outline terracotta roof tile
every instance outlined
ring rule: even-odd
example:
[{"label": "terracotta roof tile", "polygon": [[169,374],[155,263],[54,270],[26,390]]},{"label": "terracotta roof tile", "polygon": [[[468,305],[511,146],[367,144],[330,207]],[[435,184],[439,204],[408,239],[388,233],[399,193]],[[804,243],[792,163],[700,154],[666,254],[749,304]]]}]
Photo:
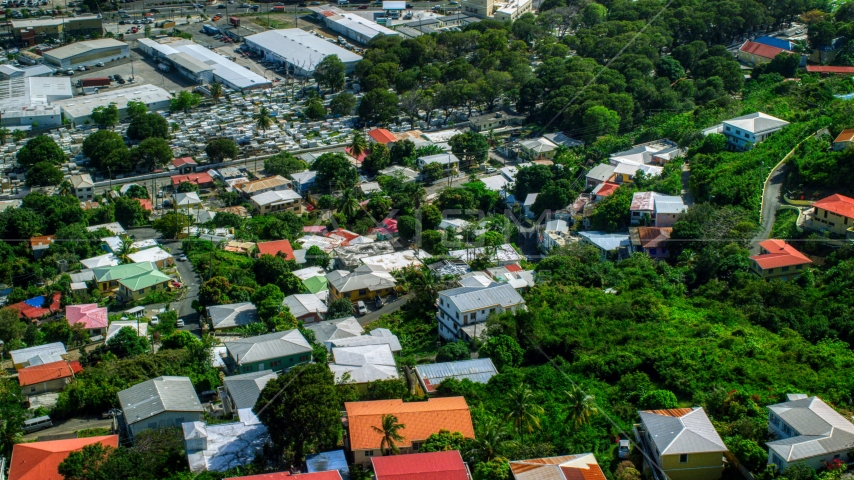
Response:
[{"label": "terracotta roof tile", "polygon": [[638,234],[643,248],[657,248],[664,245],[668,241],[670,240],[670,236],[672,231],[672,227],[638,227]]},{"label": "terracotta roof tile", "polygon": [[213,183],[212,177],[206,172],[202,172],[198,173],[194,173],[183,175],[177,175],[170,177],[173,187],[177,187],[179,185],[184,182],[193,183],[197,185],[202,185],[206,184]]},{"label": "terracotta roof tile", "polygon": [[790,245],[781,240],[770,239],[760,243],[760,246],[766,253],[749,257],[754,261],[763,269],[767,269],[808,264],[813,263],[810,259]]},{"label": "terracotta roof tile", "polygon": [[63,476],[59,474],[57,470],[60,463],[73,451],[81,450],[84,446],[97,443],[113,447],[118,447],[118,436],[114,435],[94,437],[19,444],[14,445],[10,463],[8,480],[63,480]]},{"label": "terracotta roof tile", "polygon": [[747,41],[740,49],[740,51],[766,58],[772,59],[777,55],[787,51],[780,48],[751,41]]},{"label": "terracotta roof tile", "polygon": [[675,409],[646,410],[645,412],[658,415],[667,416],[678,418],[688,414],[695,410],[691,408],[677,408]]},{"label": "terracotta roof tile", "polygon": [[27,386],[58,379],[71,377],[83,370],[82,365],[77,361],[68,362],[64,361],[58,361],[40,365],[32,366],[24,368],[18,371],[18,378],[20,386]]},{"label": "terracotta roof tile", "polygon": [[190,157],[183,157],[175,159],[171,162],[173,166],[177,168],[186,165],[197,165],[197,162]]},{"label": "terracotta roof tile", "polygon": [[282,240],[258,243],[257,246],[259,256],[262,255],[272,255],[274,256],[281,252],[285,254],[285,260],[295,260],[294,251],[288,239]]},{"label": "terracotta roof tile", "polygon": [[839,194],[835,194],[813,203],[813,207],[821,208],[835,214],[850,218],[854,218],[854,199]]},{"label": "terracotta roof tile", "polygon": [[[846,129],[841,131],[839,135],[834,139],[834,143],[841,142],[850,142],[854,141],[854,129]],[[848,67],[853,69],[854,67]]]},{"label": "terracotta roof tile", "polygon": [[847,74],[854,74],[854,67],[850,66],[829,66],[807,65],[806,68],[807,72],[812,73],[824,73]]},{"label": "terracotta roof tile", "polygon": [[345,403],[349,426],[351,450],[359,450],[379,448],[381,435],[370,427],[381,425],[383,415],[390,414],[398,417],[398,423],[405,425],[400,433],[405,439],[399,446],[410,447],[412,440],[424,440],[432,434],[444,429],[453,432],[460,432],[467,438],[474,438],[474,430],[468,405],[463,397],[445,397],[441,398],[432,398],[425,402],[404,402],[400,400],[387,400]]},{"label": "terracotta roof tile", "polygon": [[377,480],[468,480],[468,471],[458,450],[391,456],[370,457]]},{"label": "terracotta roof tile", "polygon": [[372,139],[378,143],[386,144],[397,141],[397,137],[387,130],[379,128],[369,131],[368,134]]},{"label": "terracotta roof tile", "polygon": [[51,234],[46,236],[39,236],[30,238],[30,242],[31,248],[36,248],[34,247],[48,245],[53,244],[54,238]]}]

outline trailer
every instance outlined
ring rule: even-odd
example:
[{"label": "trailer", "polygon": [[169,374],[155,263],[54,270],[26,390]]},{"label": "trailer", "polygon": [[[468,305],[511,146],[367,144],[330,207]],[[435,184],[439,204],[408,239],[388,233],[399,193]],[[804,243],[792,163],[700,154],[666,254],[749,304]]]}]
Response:
[{"label": "trailer", "polygon": [[218,28],[208,24],[205,24],[202,29],[203,33],[210,35],[215,35],[220,33],[220,31]]},{"label": "trailer", "polygon": [[110,79],[106,77],[97,77],[93,78],[89,78],[81,79],[78,82],[78,87],[95,87],[108,86],[112,83]]},{"label": "trailer", "polygon": [[237,17],[231,16],[233,17],[229,17],[229,24],[230,24],[235,27],[239,27],[240,25],[240,19]]}]

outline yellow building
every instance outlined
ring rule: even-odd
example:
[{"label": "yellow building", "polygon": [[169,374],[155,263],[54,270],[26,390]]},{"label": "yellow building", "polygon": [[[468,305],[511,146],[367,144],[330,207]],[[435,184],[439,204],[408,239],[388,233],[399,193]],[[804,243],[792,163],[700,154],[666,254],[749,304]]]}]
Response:
[{"label": "yellow building", "polygon": [[387,296],[393,293],[396,287],[396,282],[391,274],[384,268],[378,265],[362,265],[351,272],[336,270],[326,275],[329,285],[329,291],[332,299],[345,299],[355,302],[362,300],[373,300],[378,296]]},{"label": "yellow building", "polygon": [[119,298],[125,301],[134,301],[139,300],[152,293],[168,291],[169,287],[170,277],[157,270],[147,272],[123,279],[119,281],[119,285],[118,294]]},{"label": "yellow building", "polygon": [[728,449],[701,407],[662,410],[640,411],[641,423],[634,426],[634,432],[638,446],[646,451],[644,467],[649,467],[664,473],[670,480],[716,480],[721,478],[723,470],[724,456]]},{"label": "yellow building", "polygon": [[751,272],[767,280],[773,279],[788,280],[798,278],[804,267],[812,263],[810,259],[790,245],[781,240],[770,239],[760,243],[761,253],[751,257]]},{"label": "yellow building", "polygon": [[842,236],[851,235],[854,224],[854,199],[839,194],[835,194],[818,201],[813,204],[814,211],[807,221],[807,226],[813,229],[820,230],[826,230],[832,233]]}]

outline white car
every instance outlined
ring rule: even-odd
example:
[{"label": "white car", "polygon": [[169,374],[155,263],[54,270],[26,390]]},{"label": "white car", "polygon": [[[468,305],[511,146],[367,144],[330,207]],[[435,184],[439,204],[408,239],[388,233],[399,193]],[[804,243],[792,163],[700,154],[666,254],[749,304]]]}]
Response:
[{"label": "white car", "polygon": [[178,261],[184,262],[188,260],[187,256],[185,255],[181,255],[177,257]]},{"label": "white car", "polygon": [[182,319],[178,319],[176,323],[176,327],[180,328],[185,326],[185,324],[183,320]]},{"label": "white car", "polygon": [[359,315],[364,315],[368,313],[364,301],[358,301],[356,305],[357,309]]},{"label": "white car", "polygon": [[157,316],[153,316],[155,317],[152,317],[149,323],[154,326],[158,325],[160,322],[158,317]]}]

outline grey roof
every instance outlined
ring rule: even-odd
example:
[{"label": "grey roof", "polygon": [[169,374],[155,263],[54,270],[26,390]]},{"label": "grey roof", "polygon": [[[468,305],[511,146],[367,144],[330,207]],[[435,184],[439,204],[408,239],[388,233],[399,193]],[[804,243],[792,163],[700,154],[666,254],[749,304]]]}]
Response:
[{"label": "grey roof", "polygon": [[579,237],[580,236],[602,250],[607,251],[617,250],[622,247],[626,247],[630,245],[630,239],[628,233],[611,233],[592,231],[586,232],[579,232]]},{"label": "grey roof", "polygon": [[702,408],[695,408],[685,413],[681,412],[684,409],[670,410],[644,411],[639,412],[641,420],[660,455],[702,453],[727,451],[727,448]]},{"label": "grey roof", "polygon": [[255,45],[274,53],[280,57],[306,71],[313,71],[316,65],[329,55],[337,55],[344,64],[359,62],[362,57],[339,46],[300,29],[286,29],[267,31],[246,37],[246,42],[251,46]]},{"label": "grey roof", "polygon": [[60,342],[53,343],[37,346],[20,349],[9,352],[15,366],[28,361],[33,358],[42,355],[54,357],[58,357],[67,353],[64,345]]},{"label": "grey roof", "polygon": [[786,121],[760,112],[757,112],[726,120],[723,123],[749,132],[754,134],[758,134],[773,130],[779,129],[790,124]]},{"label": "grey roof", "polygon": [[246,325],[257,322],[259,319],[256,308],[251,302],[244,302],[235,304],[211,306],[207,308],[207,313],[210,319],[214,329],[218,329],[231,328]]},{"label": "grey roof", "polygon": [[184,52],[180,52],[167,56],[168,60],[181,67],[195,74],[203,72],[212,71],[213,67],[196,58],[188,53]]},{"label": "grey roof", "polygon": [[278,376],[271,370],[261,370],[261,371],[226,377],[223,381],[228,392],[235,405],[236,410],[254,407],[261,392],[268,382]]},{"label": "grey roof", "polygon": [[490,308],[498,306],[505,308],[526,303],[525,301],[517,291],[510,284],[495,284],[484,287],[461,287],[439,292],[440,297],[445,297],[446,301],[453,303],[461,312],[465,312]]},{"label": "grey roof", "polygon": [[314,294],[296,294],[285,297],[283,301],[283,305],[288,307],[291,313],[294,317],[299,318],[316,313],[324,316],[328,310],[327,305]]},{"label": "grey roof", "polygon": [[670,214],[683,213],[688,210],[680,196],[674,196],[656,195],[654,199],[655,211],[657,213],[663,213]]},{"label": "grey roof", "polygon": [[388,344],[380,344],[378,345],[364,345],[341,347],[336,347],[332,349],[332,357],[335,364],[352,366],[377,365],[396,366],[393,354]]},{"label": "grey roof", "polygon": [[119,47],[124,50],[129,46],[125,43],[114,39],[105,38],[77,42],[45,52],[45,56],[61,60],[81,55],[90,54],[99,50]]},{"label": "grey roof", "polygon": [[165,412],[204,412],[189,377],[167,376],[162,376],[138,384],[125,390],[118,392],[118,398],[128,425],[143,421],[155,415]]},{"label": "grey roof", "polygon": [[91,269],[84,269],[79,272],[70,274],[71,280],[73,283],[93,281],[95,278],[94,271]]},{"label": "grey roof", "polygon": [[803,398],[799,395],[789,395],[790,401],[768,406],[769,410],[780,418],[796,432],[796,436],[786,439],[768,442],[768,446],[787,462],[835,452],[851,450],[854,445],[854,425],[819,398],[814,396]]},{"label": "grey roof", "polygon": [[423,380],[426,386],[430,389],[429,384],[434,387],[438,385],[444,380],[448,378],[452,378],[460,380],[464,379],[468,379],[476,383],[487,383],[492,377],[498,373],[491,359],[487,358],[480,358],[476,359],[421,365],[416,366],[416,371],[419,378]]},{"label": "grey roof", "polygon": [[364,330],[355,317],[350,316],[346,318],[324,321],[304,326],[314,332],[316,341],[320,343],[358,336],[362,334]]},{"label": "grey roof", "polygon": [[586,175],[587,178],[592,179],[598,180],[603,182],[609,179],[613,174],[616,167],[612,165],[608,164],[599,164],[591,169]]},{"label": "grey roof", "polygon": [[854,448],[854,434],[840,430],[834,429],[830,436],[817,435],[813,436],[803,435],[775,441],[767,442],[767,446],[776,454],[787,462],[792,462],[839,452],[846,452]]},{"label": "grey roof", "polygon": [[313,349],[297,329],[280,332],[276,332],[224,342],[229,353],[240,365],[304,353],[310,353]]},{"label": "grey roof", "polygon": [[557,145],[562,145],[570,148],[585,145],[582,141],[577,140],[567,136],[560,132],[555,133],[545,134],[543,136]]},{"label": "grey roof", "polygon": [[377,345],[388,344],[392,352],[396,353],[402,350],[401,345],[396,335],[392,334],[390,330],[383,328],[378,328],[371,331],[368,335],[364,335],[331,340],[328,342],[334,347],[345,347],[358,346]]},{"label": "grey roof", "polygon": [[305,462],[308,473],[320,472],[334,470],[338,470],[341,474],[349,472],[349,467],[343,450],[336,450],[306,456]]},{"label": "grey roof", "polygon": [[383,267],[372,265],[362,265],[350,273],[340,271],[336,270],[326,275],[327,280],[337,291],[342,293],[349,292],[356,290],[366,289],[370,291],[374,291],[396,287],[396,283],[393,277]]}]

